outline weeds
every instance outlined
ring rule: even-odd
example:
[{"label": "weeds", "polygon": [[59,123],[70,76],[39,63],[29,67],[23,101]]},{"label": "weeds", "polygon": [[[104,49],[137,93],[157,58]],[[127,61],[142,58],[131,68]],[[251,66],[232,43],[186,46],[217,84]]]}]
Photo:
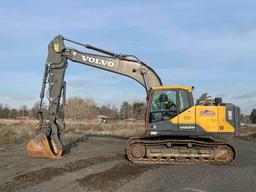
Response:
[{"label": "weeds", "polygon": [[[75,134],[87,134],[104,135],[121,136],[125,137],[138,136],[142,136],[144,133],[144,123],[126,123],[122,122],[116,123],[101,123],[103,124],[95,123],[89,123],[81,122],[69,121],[66,123],[66,127],[63,134],[67,137],[71,136]],[[0,119],[0,144],[16,144],[28,139],[29,138],[33,138],[35,135],[35,127],[38,122],[37,120],[18,120]]]}]

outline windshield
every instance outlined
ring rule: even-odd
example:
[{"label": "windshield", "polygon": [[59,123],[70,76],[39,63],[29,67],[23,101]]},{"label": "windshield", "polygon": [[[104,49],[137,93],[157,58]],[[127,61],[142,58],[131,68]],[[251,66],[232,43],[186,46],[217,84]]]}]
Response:
[{"label": "windshield", "polygon": [[150,123],[159,121],[168,120],[173,117],[177,115],[176,101],[177,93],[175,90],[157,90],[159,91],[154,91],[152,101],[150,113]]}]

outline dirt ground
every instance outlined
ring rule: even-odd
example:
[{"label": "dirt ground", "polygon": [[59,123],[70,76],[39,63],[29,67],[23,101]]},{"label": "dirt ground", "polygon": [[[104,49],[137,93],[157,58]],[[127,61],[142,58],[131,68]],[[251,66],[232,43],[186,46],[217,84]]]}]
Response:
[{"label": "dirt ground", "polygon": [[15,191],[26,192],[44,192],[59,191],[63,192],[78,191],[147,191],[174,191],[183,192],[226,191],[255,191],[256,187],[256,137],[252,134],[235,139],[233,143],[238,153],[236,161],[231,165],[227,166],[205,165],[149,166],[132,164],[126,159],[125,154],[126,137],[114,136],[104,136],[78,132],[70,133],[66,135],[66,154],[61,160],[39,159],[27,157],[25,150],[26,139],[18,139],[20,142],[12,143],[7,143],[0,145],[0,192],[7,192]]}]

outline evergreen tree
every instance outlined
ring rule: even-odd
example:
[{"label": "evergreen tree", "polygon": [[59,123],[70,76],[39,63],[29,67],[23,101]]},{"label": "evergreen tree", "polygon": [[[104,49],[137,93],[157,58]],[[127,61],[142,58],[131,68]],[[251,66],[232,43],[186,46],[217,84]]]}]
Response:
[{"label": "evergreen tree", "polygon": [[256,123],[256,109],[254,108],[251,113],[250,118],[250,119],[252,123]]}]

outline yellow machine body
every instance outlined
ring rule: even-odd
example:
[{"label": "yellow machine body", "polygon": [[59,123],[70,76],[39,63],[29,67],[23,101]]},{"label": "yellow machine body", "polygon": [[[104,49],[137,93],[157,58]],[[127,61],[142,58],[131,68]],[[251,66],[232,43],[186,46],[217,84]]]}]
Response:
[{"label": "yellow machine body", "polygon": [[226,120],[226,107],[224,106],[193,106],[170,120],[173,124],[177,124],[186,126],[187,125],[195,125],[199,127],[205,131],[206,132],[214,132],[212,133],[227,132],[233,133],[235,132],[235,128]]},{"label": "yellow machine body", "polygon": [[166,136],[170,135],[179,136],[193,136],[198,135],[202,136],[229,135],[233,135],[240,130],[240,112],[239,108],[230,103],[223,103],[221,98],[215,99],[211,97],[206,97],[194,104],[194,100],[192,94],[193,88],[186,86],[160,86],[156,87],[152,87],[151,94],[148,103],[146,125],[146,136]]}]

